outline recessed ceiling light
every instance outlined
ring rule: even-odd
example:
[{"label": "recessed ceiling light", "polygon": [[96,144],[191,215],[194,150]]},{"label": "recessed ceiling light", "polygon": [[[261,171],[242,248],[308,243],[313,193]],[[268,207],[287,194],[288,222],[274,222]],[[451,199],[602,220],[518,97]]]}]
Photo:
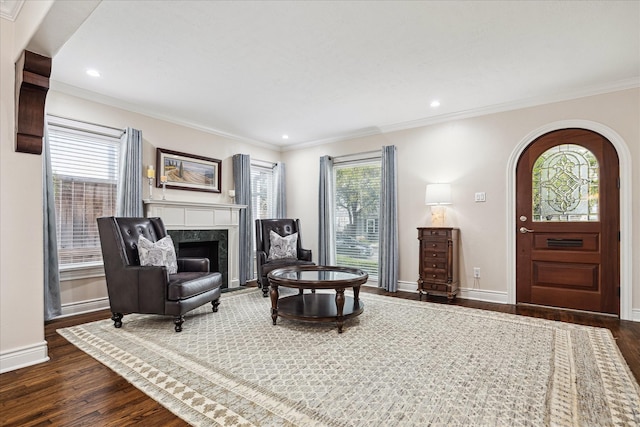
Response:
[{"label": "recessed ceiling light", "polygon": [[282,137],[282,139],[286,139],[285,140],[289,138],[290,137],[286,134],[283,134]]},{"label": "recessed ceiling light", "polygon": [[92,77],[100,77],[100,75],[101,75],[99,71],[94,69],[87,69],[86,72],[86,74]]},{"label": "recessed ceiling light", "polygon": [[440,106],[440,101],[436,100],[432,101],[430,105],[432,108],[436,108]]}]

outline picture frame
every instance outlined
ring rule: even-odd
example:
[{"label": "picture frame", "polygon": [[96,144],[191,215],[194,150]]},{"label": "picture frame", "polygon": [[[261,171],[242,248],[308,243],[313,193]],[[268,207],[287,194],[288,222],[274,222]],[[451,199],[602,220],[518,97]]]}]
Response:
[{"label": "picture frame", "polygon": [[162,180],[166,176],[166,188],[217,193],[221,193],[221,160],[212,158],[159,148],[156,148],[156,187],[161,188],[163,183]]}]

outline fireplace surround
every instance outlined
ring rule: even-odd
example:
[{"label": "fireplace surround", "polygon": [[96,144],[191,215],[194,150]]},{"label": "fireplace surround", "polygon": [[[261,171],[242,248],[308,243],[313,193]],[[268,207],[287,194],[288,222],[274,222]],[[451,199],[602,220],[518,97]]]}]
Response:
[{"label": "fireplace surround", "polygon": [[243,205],[172,201],[145,199],[144,204],[146,217],[161,217],[168,233],[172,238],[176,247],[177,255],[181,257],[188,256],[206,257],[210,259],[211,271],[219,271],[223,277],[223,288],[235,288],[239,286],[239,238],[238,231],[240,210],[247,207]]},{"label": "fireplace surround", "polygon": [[167,230],[174,243],[177,257],[191,257],[208,258],[210,261],[210,271],[219,271],[222,275],[222,284],[221,288],[228,288],[228,230],[216,230],[198,229],[196,230]]}]

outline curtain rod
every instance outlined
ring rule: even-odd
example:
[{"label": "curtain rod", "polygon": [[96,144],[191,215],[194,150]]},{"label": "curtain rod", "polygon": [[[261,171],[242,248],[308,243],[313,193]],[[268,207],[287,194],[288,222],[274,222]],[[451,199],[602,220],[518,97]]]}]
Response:
[{"label": "curtain rod", "polygon": [[276,166],[277,162],[267,161],[253,158],[249,158],[251,163],[257,165],[255,166],[270,167],[272,168]]},{"label": "curtain rod", "polygon": [[[345,155],[340,156],[332,157],[334,164],[352,161],[362,161],[380,159],[382,152],[380,149],[371,151],[356,153]],[[357,157],[354,159],[350,158]]]},{"label": "curtain rod", "polygon": [[95,126],[120,132],[122,137],[122,135],[126,132],[126,129],[118,128],[90,122],[76,119],[47,113],[47,117],[51,117],[64,120],[67,120],[84,124],[92,126]]}]

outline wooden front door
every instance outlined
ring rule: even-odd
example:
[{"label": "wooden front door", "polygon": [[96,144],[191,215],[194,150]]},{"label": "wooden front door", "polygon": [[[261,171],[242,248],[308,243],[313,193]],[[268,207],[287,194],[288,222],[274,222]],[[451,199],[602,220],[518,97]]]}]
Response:
[{"label": "wooden front door", "polygon": [[619,314],[620,303],[619,290],[619,163],[617,154],[612,144],[598,133],[581,129],[567,129],[550,132],[538,138],[525,149],[518,162],[516,172],[516,235],[517,265],[516,302],[615,314]]}]

